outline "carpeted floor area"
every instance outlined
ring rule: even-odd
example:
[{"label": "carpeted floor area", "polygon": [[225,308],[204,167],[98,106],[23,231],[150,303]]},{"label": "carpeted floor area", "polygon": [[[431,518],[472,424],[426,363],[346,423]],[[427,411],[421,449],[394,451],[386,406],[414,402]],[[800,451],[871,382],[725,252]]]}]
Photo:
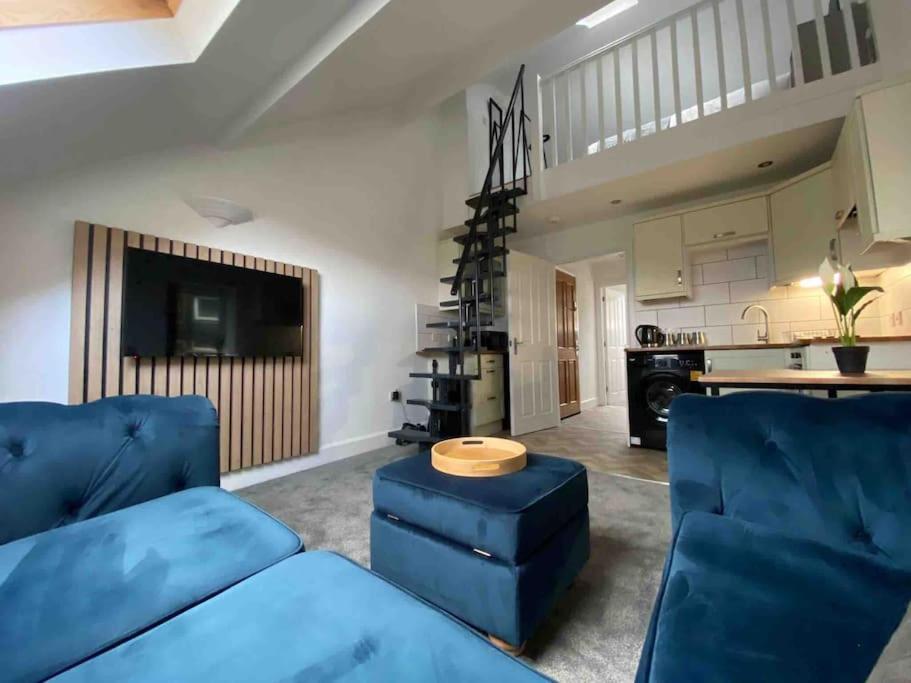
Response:
[{"label": "carpeted floor area", "polygon": [[[576,582],[535,637],[530,641],[524,657],[531,665],[559,681],[586,682],[630,682],[634,676],[650,613],[660,580],[669,537],[668,489],[664,484],[635,480],[589,471],[592,557]],[[300,533],[308,549],[333,549],[369,567],[369,517],[372,510],[371,480],[375,468],[416,451],[391,447],[247,488],[237,492],[293,527]]]}]

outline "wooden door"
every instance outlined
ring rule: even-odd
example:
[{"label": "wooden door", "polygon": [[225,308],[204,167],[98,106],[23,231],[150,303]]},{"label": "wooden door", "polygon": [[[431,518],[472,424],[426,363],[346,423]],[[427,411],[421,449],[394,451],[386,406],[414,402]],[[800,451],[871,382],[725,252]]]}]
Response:
[{"label": "wooden door", "polygon": [[514,436],[558,426],[559,415],[557,380],[556,316],[554,286],[554,266],[544,260],[511,250],[508,259],[507,284],[507,314],[511,354],[509,373],[511,431]]},{"label": "wooden door", "polygon": [[578,348],[578,320],[576,304],[576,277],[557,269],[556,274],[556,319],[558,379],[560,414],[561,419],[578,414],[581,409],[580,404]]}]

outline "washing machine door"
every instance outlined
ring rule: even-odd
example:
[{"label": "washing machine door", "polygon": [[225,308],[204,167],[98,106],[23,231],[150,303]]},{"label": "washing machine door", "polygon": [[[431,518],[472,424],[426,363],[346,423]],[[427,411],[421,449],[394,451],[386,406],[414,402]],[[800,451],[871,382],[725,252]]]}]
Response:
[{"label": "washing machine door", "polygon": [[667,422],[672,401],[685,392],[682,378],[671,375],[658,374],[647,377],[644,381],[644,402],[649,419],[663,423]]}]

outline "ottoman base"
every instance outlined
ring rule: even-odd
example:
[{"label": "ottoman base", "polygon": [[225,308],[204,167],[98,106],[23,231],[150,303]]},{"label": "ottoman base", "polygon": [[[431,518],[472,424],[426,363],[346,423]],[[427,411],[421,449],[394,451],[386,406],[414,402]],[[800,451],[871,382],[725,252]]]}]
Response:
[{"label": "ottoman base", "polygon": [[371,519],[371,567],[375,572],[413,592],[471,625],[513,646],[521,646],[543,620],[559,597],[575,578],[589,557],[589,517],[587,507],[577,514],[525,561],[517,565],[483,555],[471,549],[375,511]]}]

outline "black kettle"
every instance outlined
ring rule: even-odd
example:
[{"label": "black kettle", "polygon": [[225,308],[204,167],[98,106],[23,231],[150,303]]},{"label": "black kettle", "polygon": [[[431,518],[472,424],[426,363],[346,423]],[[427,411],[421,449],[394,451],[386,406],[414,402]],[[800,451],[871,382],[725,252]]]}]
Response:
[{"label": "black kettle", "polygon": [[664,345],[666,337],[659,327],[652,325],[639,325],[635,330],[635,336],[641,347],[652,347]]}]

